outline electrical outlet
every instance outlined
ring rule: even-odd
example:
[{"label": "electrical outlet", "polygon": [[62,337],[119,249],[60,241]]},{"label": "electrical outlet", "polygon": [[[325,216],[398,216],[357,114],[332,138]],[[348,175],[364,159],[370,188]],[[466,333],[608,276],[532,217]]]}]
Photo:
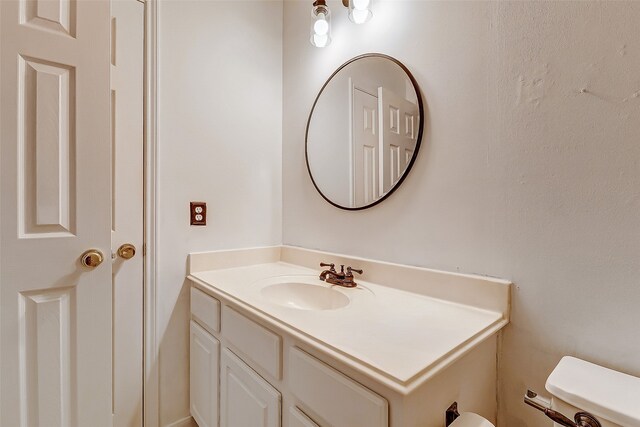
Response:
[{"label": "electrical outlet", "polygon": [[207,208],[205,202],[190,202],[190,225],[197,226],[206,226],[206,220]]}]

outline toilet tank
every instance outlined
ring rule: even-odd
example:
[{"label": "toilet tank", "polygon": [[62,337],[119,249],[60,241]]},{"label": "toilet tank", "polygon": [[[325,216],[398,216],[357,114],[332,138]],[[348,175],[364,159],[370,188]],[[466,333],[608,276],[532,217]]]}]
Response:
[{"label": "toilet tank", "polygon": [[576,412],[587,412],[593,415],[599,420],[603,427],[640,427],[640,378],[615,371],[572,357],[564,357],[548,378],[545,389],[552,395],[552,409],[560,412],[572,420]]}]

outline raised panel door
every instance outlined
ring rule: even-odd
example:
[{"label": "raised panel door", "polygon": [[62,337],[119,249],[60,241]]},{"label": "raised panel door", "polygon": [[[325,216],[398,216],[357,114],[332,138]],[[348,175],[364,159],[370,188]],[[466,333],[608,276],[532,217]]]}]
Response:
[{"label": "raised panel door", "polygon": [[378,98],[354,86],[353,91],[352,133],[353,157],[353,173],[352,206],[364,206],[374,202],[380,197],[379,176],[379,169],[378,104]]},{"label": "raised panel door", "polygon": [[112,260],[113,326],[113,410],[115,427],[142,427],[143,335],[143,143],[143,71],[144,4],[137,0],[117,0],[111,2],[111,130],[111,172],[112,195],[111,208],[111,252],[117,254],[120,246],[126,243],[133,244],[137,250],[130,260],[117,256]]},{"label": "raised panel door", "polygon": [[199,427],[218,427],[218,422],[219,376],[220,342],[194,321],[191,321],[190,332],[190,410]]},{"label": "raised panel door", "polygon": [[320,427],[313,421],[297,407],[290,407],[289,410],[288,423],[289,421],[289,427]]},{"label": "raised panel door", "polygon": [[281,394],[227,348],[223,348],[221,360],[221,396],[220,400],[221,408],[221,427],[279,427],[281,423]]},{"label": "raised panel door", "polygon": [[[106,0],[81,1],[71,0],[0,0],[0,90],[0,167],[2,179],[0,185],[0,359],[0,426],[112,426],[112,307],[110,252],[111,240],[110,175],[110,2]],[[79,261],[80,255],[91,247],[102,252],[105,262],[94,268],[84,268]]]},{"label": "raised panel door", "polygon": [[413,156],[416,145],[417,131],[419,124],[419,111],[417,105],[405,99],[384,87],[379,87],[378,92],[378,100],[380,147],[380,187],[383,194],[388,193],[403,175]]}]

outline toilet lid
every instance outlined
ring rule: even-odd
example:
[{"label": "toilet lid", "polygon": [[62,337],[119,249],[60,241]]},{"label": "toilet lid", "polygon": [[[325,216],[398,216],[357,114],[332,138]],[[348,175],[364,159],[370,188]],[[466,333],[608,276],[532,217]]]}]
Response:
[{"label": "toilet lid", "polygon": [[548,378],[546,385],[546,390],[556,397],[570,404],[599,418],[627,427],[640,427],[640,378],[615,371],[572,357],[564,357]]}]

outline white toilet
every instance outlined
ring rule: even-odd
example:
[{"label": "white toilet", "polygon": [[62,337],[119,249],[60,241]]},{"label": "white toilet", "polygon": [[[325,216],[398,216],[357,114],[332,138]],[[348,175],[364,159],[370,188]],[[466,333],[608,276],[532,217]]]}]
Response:
[{"label": "white toilet", "polygon": [[495,427],[493,424],[484,418],[476,414],[472,413],[463,413],[460,417],[456,419],[454,423],[449,426],[451,427]]},{"label": "white toilet", "polygon": [[[552,395],[551,404],[551,409],[558,412],[571,419],[579,412],[586,412],[594,416],[599,422],[602,427],[640,427],[640,378],[625,374],[590,363],[573,357],[564,357],[548,378],[546,385],[547,391]],[[553,423],[556,427],[562,424]]]}]

